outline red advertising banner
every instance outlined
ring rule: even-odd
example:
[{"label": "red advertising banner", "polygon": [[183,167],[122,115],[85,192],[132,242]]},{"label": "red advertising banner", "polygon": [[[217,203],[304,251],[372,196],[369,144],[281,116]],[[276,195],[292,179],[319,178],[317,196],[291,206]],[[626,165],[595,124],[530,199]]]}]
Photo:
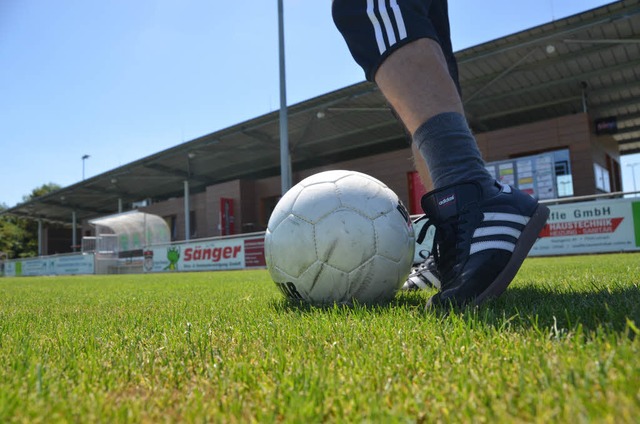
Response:
[{"label": "red advertising banner", "polygon": [[244,240],[245,260],[245,267],[262,267],[266,266],[265,256],[264,251],[264,236],[258,237],[260,238],[246,239]]}]

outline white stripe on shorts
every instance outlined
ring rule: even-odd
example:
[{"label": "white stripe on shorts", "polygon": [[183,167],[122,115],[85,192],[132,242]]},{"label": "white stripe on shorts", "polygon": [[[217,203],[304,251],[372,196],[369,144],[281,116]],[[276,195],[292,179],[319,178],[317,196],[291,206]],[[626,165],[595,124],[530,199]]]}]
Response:
[{"label": "white stripe on shorts", "polygon": [[393,27],[390,20],[386,5],[386,0],[379,0],[378,5],[379,11],[383,21],[389,42],[389,46],[396,44],[396,39]]},{"label": "white stripe on shorts", "polygon": [[406,39],[407,35],[406,29],[401,11],[397,2],[397,0],[391,0],[390,3],[391,7],[393,10],[396,22],[397,28],[398,26],[399,36],[400,40]]},{"label": "white stripe on shorts", "polygon": [[373,26],[378,48],[381,55],[388,49],[387,44],[384,39],[383,32],[383,25],[387,36],[389,47],[397,43],[396,33],[393,26],[390,15],[390,9],[393,13],[393,15],[397,28],[398,32],[397,36],[401,41],[407,37],[407,33],[401,10],[396,0],[389,0],[390,6],[386,5],[387,0],[377,0],[378,10],[382,19],[382,24],[375,14],[376,0],[367,0],[367,15]]},{"label": "white stripe on shorts", "polygon": [[375,34],[378,47],[380,54],[382,54],[386,51],[386,47],[383,36],[381,27],[379,22],[375,14],[374,9],[375,5],[374,4],[374,0],[367,0],[367,14],[374,28],[374,32]]}]

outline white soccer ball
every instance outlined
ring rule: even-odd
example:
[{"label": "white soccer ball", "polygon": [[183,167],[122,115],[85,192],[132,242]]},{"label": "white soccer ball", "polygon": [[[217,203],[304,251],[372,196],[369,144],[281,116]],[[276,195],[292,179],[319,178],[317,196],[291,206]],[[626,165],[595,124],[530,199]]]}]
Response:
[{"label": "white soccer ball", "polygon": [[270,218],[265,238],[265,251],[267,266],[273,280],[286,297],[320,305],[361,303],[365,304],[382,303],[391,300],[405,281],[413,261],[415,238],[409,214],[394,192],[377,179],[359,172],[339,170],[319,173],[304,179],[285,194],[276,206]]}]

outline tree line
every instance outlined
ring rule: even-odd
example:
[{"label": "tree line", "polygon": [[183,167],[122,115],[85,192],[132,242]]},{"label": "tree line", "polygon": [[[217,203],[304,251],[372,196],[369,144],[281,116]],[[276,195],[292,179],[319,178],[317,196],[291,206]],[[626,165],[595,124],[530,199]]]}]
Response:
[{"label": "tree line", "polygon": [[[37,256],[38,252],[38,226],[37,221],[9,214],[2,214],[0,217],[0,255],[5,254],[8,259],[31,257]],[[59,190],[62,187],[54,183],[48,183],[34,189],[30,194],[23,196],[23,202],[27,202],[49,193]],[[6,204],[0,202],[0,213],[8,209]]]}]

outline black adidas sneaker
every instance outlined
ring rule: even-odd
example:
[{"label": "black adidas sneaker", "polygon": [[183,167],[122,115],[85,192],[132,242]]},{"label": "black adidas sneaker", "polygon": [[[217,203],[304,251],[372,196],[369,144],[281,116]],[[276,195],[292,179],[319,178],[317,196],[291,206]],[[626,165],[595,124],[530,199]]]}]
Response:
[{"label": "black adidas sneaker", "polygon": [[428,256],[425,261],[412,268],[410,273],[406,281],[400,290],[407,291],[412,291],[433,288],[441,289],[441,284],[438,270],[433,256]]},{"label": "black adidas sneaker", "polygon": [[401,290],[406,291],[412,291],[430,288],[440,288],[441,285],[436,263],[431,253],[433,249],[433,240],[435,228],[428,220],[425,214],[412,221],[414,228],[419,231],[416,240],[417,255],[422,261],[414,264],[408,277]]},{"label": "black adidas sneaker", "polygon": [[487,300],[500,296],[512,281],[545,224],[550,210],[530,196],[509,186],[497,182],[487,189],[475,182],[467,182],[441,188],[425,195],[422,199],[422,207],[430,222],[436,227],[435,247],[432,252],[442,284],[441,291],[430,299],[427,306],[436,305],[449,305],[480,304]]}]

